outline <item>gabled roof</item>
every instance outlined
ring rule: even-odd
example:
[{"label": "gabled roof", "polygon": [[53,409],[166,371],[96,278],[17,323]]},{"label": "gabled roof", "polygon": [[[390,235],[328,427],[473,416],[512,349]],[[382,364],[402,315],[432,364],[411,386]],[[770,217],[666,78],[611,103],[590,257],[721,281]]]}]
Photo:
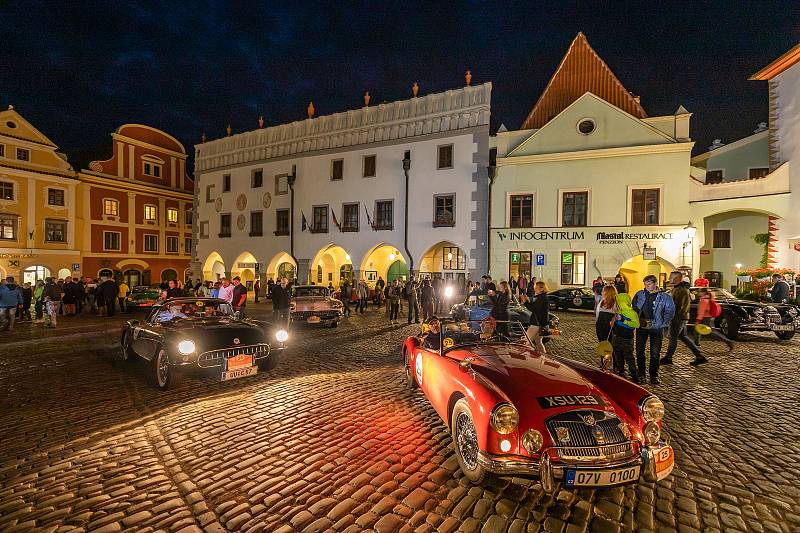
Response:
[{"label": "gabled roof", "polygon": [[7,110],[0,111],[0,119],[3,125],[9,120],[17,123],[13,130],[9,130],[4,127],[0,135],[28,141],[33,143],[52,147],[57,149],[59,147],[54,143],[31,123],[16,111],[10,104]]},{"label": "gabled roof", "polygon": [[591,92],[611,104],[637,118],[646,118],[647,114],[637,100],[624,87],[605,63],[591,47],[581,31],[575,38],[547,86],[520,129],[533,129],[541,127],[580,97],[587,92]]},{"label": "gabled roof", "polygon": [[798,44],[758,72],[752,75],[748,80],[769,80],[780,74],[795,64],[800,60],[800,44]]}]

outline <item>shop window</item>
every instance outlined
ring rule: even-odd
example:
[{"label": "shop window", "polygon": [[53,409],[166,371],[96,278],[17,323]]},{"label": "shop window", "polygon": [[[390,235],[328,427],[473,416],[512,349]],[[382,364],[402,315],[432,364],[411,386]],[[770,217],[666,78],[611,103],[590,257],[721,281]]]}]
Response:
[{"label": "shop window", "polygon": [[274,233],[277,236],[285,235],[289,235],[290,231],[289,222],[289,209],[277,209],[276,212],[276,229]]},{"label": "shop window", "polygon": [[103,202],[104,215],[109,216],[118,216],[119,212],[119,204],[118,200],[112,199],[104,199]]},{"label": "shop window", "polygon": [[450,227],[455,225],[455,194],[448,194],[446,195],[438,195],[434,196],[434,218],[433,225],[437,227],[443,226]]},{"label": "shop window", "polygon": [[67,222],[59,220],[45,220],[45,242],[60,243],[66,243],[66,238]]},{"label": "shop window", "polygon": [[0,214],[0,240],[17,240],[17,222],[18,218],[16,215]]},{"label": "shop window", "polygon": [[168,208],[167,211],[167,222],[177,224],[178,220],[178,210],[174,208]]},{"label": "shop window", "polygon": [[513,251],[509,253],[509,279],[517,279],[521,275],[530,281],[532,270],[531,264],[532,256],[532,252],[528,251]]},{"label": "shop window", "polygon": [[660,189],[633,189],[631,197],[631,225],[659,225],[659,213],[660,193]]},{"label": "shop window", "polygon": [[376,155],[368,155],[363,157],[363,177],[376,177]]},{"label": "shop window", "polygon": [[438,146],[437,169],[449,169],[453,168],[453,144]]},{"label": "shop window", "polygon": [[65,191],[62,189],[48,188],[48,205],[61,206],[65,206]]},{"label": "shop window", "polygon": [[379,230],[393,230],[393,200],[382,200],[380,201],[376,201],[375,208],[375,224],[374,229]]},{"label": "shop window", "polygon": [[589,194],[586,190],[581,192],[564,192],[562,196],[562,226],[568,227],[583,226],[587,226],[588,198]]},{"label": "shop window", "polygon": [[14,184],[11,182],[4,182],[0,181],[0,199],[5,200],[14,200]]},{"label": "shop window", "polygon": [[159,236],[152,234],[145,234],[144,237],[144,252],[158,252],[158,246]]},{"label": "shop window", "polygon": [[343,165],[344,163],[343,159],[338,159],[331,162],[331,180],[343,180]]},{"label": "shop window", "polygon": [[585,286],[585,276],[586,252],[570,252],[561,252],[561,285],[576,285]]},{"label": "shop window", "polygon": [[525,228],[532,227],[533,223],[533,194],[523,194],[521,195],[510,195],[510,214],[509,227],[514,228]]},{"label": "shop window", "polygon": [[312,225],[310,229],[312,233],[328,233],[328,205],[323,206],[313,206],[312,217]]},{"label": "shop window", "polygon": [[179,239],[177,236],[167,236],[165,244],[166,252],[169,253],[178,253],[178,249]]},{"label": "shop window", "polygon": [[713,248],[731,248],[731,229],[714,229],[713,232]]},{"label": "shop window", "polygon": [[104,250],[109,251],[119,251],[121,248],[121,232],[115,232],[105,231],[104,234]]},{"label": "shop window", "polygon": [[346,232],[359,232],[359,203],[349,203],[347,204],[343,204],[342,211],[342,220],[341,231]]},{"label": "shop window", "polygon": [[461,253],[459,247],[443,247],[442,252],[442,270],[466,270],[466,259],[465,255]]}]

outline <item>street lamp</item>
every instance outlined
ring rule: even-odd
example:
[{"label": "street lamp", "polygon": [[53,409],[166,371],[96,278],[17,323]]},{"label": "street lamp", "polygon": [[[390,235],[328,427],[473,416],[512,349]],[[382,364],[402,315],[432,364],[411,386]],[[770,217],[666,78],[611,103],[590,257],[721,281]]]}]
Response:
[{"label": "street lamp", "polygon": [[691,253],[691,271],[690,277],[694,276],[693,268],[694,270],[694,259],[693,240],[697,233],[697,229],[690,220],[687,225],[684,227],[685,235],[688,241],[684,242],[682,248],[682,253],[685,263],[685,249],[687,246],[690,247]]},{"label": "street lamp", "polygon": [[697,232],[697,228],[695,227],[691,221],[689,221],[687,225],[683,228],[685,229],[687,238],[691,240],[695,237]]},{"label": "street lamp", "polygon": [[741,269],[743,265],[740,263],[736,263],[735,266],[737,270],[740,270]]}]

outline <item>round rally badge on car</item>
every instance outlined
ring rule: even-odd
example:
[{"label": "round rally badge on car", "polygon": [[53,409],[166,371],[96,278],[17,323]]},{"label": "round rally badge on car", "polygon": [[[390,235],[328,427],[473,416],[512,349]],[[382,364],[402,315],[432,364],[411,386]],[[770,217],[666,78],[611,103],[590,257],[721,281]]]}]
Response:
[{"label": "round rally badge on car", "polygon": [[419,353],[416,358],[415,363],[415,371],[417,382],[421,385],[423,381],[423,358],[422,353]]},{"label": "round rally badge on car", "polygon": [[446,337],[443,341],[443,347],[446,348],[450,348],[455,345],[454,344],[454,339],[450,337]]},{"label": "round rally badge on car", "polygon": [[202,301],[196,301],[195,304],[198,307],[202,307],[204,306],[204,302]]},{"label": "round rally badge on car", "polygon": [[422,326],[422,333],[427,334],[429,331],[429,327],[427,323],[423,323]]}]

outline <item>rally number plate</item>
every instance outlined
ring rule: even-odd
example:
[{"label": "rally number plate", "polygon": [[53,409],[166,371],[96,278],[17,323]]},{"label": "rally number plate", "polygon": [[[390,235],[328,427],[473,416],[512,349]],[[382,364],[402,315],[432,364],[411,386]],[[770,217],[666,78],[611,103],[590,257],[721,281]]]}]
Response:
[{"label": "rally number plate", "polygon": [[640,465],[635,466],[610,470],[597,471],[568,469],[565,474],[565,485],[569,487],[588,486],[609,486],[624,483],[633,482],[639,479],[640,471]]},{"label": "rally number plate", "polygon": [[257,366],[249,366],[251,367],[239,368],[239,369],[222,372],[221,381],[225,381],[251,376],[257,374],[258,368]]},{"label": "rally number plate", "polygon": [[790,324],[776,324],[771,326],[772,331],[794,331],[794,325]]},{"label": "rally number plate", "polygon": [[320,323],[321,320],[320,317],[316,316],[310,316],[307,320],[307,322],[313,324]]}]

